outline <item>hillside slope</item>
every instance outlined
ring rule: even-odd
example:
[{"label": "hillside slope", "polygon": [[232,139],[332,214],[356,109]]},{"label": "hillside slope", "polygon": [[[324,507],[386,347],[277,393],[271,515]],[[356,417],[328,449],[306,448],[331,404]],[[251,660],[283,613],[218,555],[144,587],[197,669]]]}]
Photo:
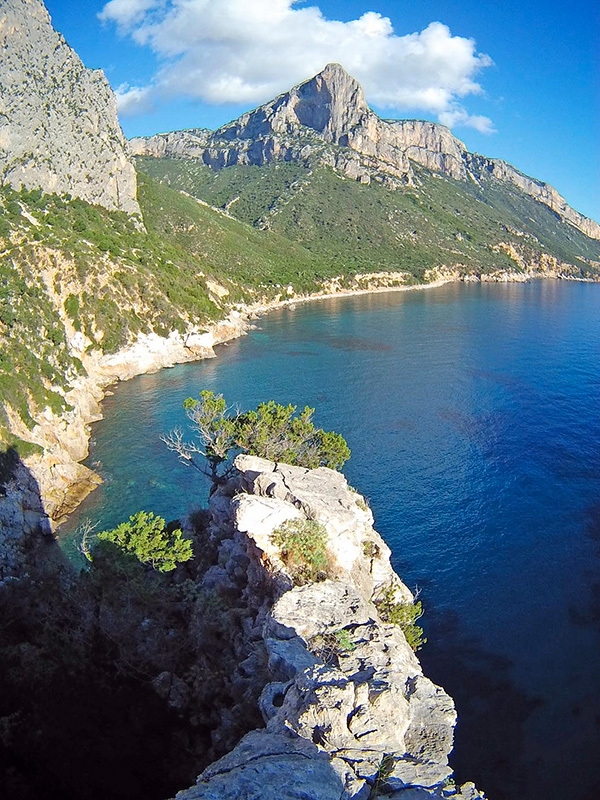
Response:
[{"label": "hillside slope", "polygon": [[131,140],[132,150],[136,155],[197,158],[214,170],[239,165],[263,165],[278,162],[327,165],[343,175],[363,183],[378,182],[395,189],[405,186],[419,187],[421,171],[417,167],[424,167],[428,172],[479,186],[483,194],[492,188],[514,189],[546,206],[555,213],[560,221],[576,228],[590,238],[600,239],[600,226],[571,208],[554,188],[543,182],[524,175],[507,163],[468,152],[464,144],[453,136],[448,129],[438,124],[416,120],[384,121],[368,108],[361,86],[338,64],[330,64],[318,75],[212,133],[204,130],[184,131]]},{"label": "hillside slope", "polygon": [[[72,471],[73,464],[87,453],[87,422],[99,416],[100,388],[113,380],[167,364],[212,354],[212,343],[234,332],[221,323],[238,304],[265,303],[282,293],[281,278],[311,292],[319,287],[320,266],[307,250],[271,232],[262,232],[141,175],[138,194],[146,229],[140,229],[134,218],[71,198],[47,195],[38,190],[16,192],[8,186],[0,187],[0,445],[0,450],[13,445],[22,457],[43,451],[47,464],[46,477],[36,474],[40,482],[62,484],[61,470],[68,465],[65,482],[89,479],[84,469]],[[61,499],[54,499],[47,510],[57,519],[65,512]]]},{"label": "hillside slope", "polygon": [[551,276],[597,279],[600,274],[600,244],[569,224],[562,222],[553,211],[509,183],[491,182],[485,186],[433,173],[413,163],[413,185],[404,185],[393,190],[377,182],[365,185],[319,163],[272,162],[263,166],[237,165],[215,171],[196,159],[139,157],[138,167],[163,183],[183,190],[263,230],[271,230],[296,241],[312,253],[329,272],[339,276],[342,287],[354,273],[402,272],[407,283],[431,280],[435,275],[452,277],[515,278],[532,273]]}]

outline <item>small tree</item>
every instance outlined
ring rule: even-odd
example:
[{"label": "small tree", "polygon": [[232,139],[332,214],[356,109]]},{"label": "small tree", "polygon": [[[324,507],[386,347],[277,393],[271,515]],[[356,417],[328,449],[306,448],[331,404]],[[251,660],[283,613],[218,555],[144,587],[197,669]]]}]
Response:
[{"label": "small tree", "polygon": [[194,441],[186,441],[181,430],[177,429],[162,438],[169,448],[177,453],[183,462],[193,466],[212,480],[213,488],[227,480],[233,469],[231,461],[235,454],[241,452],[308,468],[324,466],[339,470],[351,454],[343,436],[316,428],[312,420],[314,409],[306,407],[297,415],[295,406],[277,404],[273,400],[259,404],[255,410],[242,413],[229,409],[223,397],[205,389],[199,399],[189,398],[183,404],[196,437]]},{"label": "small tree", "polygon": [[175,569],[178,563],[190,560],[193,556],[192,543],[184,538],[180,529],[169,532],[165,520],[149,512],[140,511],[130,517],[128,522],[121,523],[116,528],[99,533],[97,538],[102,542],[106,541],[112,543],[121,549],[125,554],[133,555],[141,562],[149,565],[161,572],[167,572]]}]

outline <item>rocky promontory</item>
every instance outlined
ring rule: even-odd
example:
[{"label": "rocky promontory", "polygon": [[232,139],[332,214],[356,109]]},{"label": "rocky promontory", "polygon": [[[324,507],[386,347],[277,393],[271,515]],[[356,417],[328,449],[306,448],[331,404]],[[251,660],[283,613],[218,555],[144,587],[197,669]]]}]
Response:
[{"label": "rocky promontory", "polygon": [[[203,771],[195,786],[178,794],[176,800],[301,800],[367,800],[383,793],[398,800],[427,800],[431,798],[484,799],[471,783],[456,788],[448,762],[457,715],[451,698],[425,676],[401,625],[391,623],[385,612],[392,605],[409,608],[415,599],[390,566],[390,550],[373,527],[373,515],[362,497],[349,486],[341,474],[326,468],[308,470],[249,456],[237,456],[238,475],[211,497],[211,537],[219,542],[218,564],[205,575],[204,583],[224,590],[244,573],[246,606],[252,610],[245,623],[246,641],[254,642],[255,660],[260,663],[260,650],[266,652],[267,678],[259,703],[265,726],[246,734],[233,750]],[[326,540],[327,564],[312,580],[300,576],[281,544],[281,532],[293,520],[296,533],[305,526],[319,526]],[[252,671],[251,656],[243,666]]]}]

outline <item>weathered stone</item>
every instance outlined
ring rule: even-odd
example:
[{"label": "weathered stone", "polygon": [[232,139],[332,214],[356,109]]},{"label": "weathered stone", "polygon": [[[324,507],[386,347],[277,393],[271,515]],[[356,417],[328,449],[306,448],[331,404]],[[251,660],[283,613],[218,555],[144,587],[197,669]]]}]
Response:
[{"label": "weathered stone", "polygon": [[209,767],[200,777],[196,786],[177,794],[177,800],[269,800],[359,800],[367,800],[369,790],[364,781],[357,779],[348,766],[339,760],[331,760],[311,742],[301,738],[275,734],[264,731],[255,731],[246,735],[233,751]]},{"label": "weathered stone", "polygon": [[[452,797],[445,782],[451,772],[448,761],[456,715],[451,698],[422,674],[422,670],[400,627],[383,622],[373,601],[384,586],[395,588],[398,600],[413,598],[390,567],[388,550],[370,525],[372,515],[359,507],[363,499],[349,488],[342,475],[325,469],[308,470],[241,455],[234,462],[241,472],[239,485],[245,493],[232,496],[218,491],[211,499],[220,519],[233,525],[232,539],[222,541],[219,561],[226,581],[242,550],[248,555],[249,588],[260,586],[260,572],[276,576],[286,569],[271,533],[283,519],[316,517],[324,524],[336,575],[330,579],[297,587],[272,580],[274,603],[262,607],[251,630],[256,633],[258,619],[263,618],[262,636],[268,656],[268,671],[272,681],[264,687],[258,704],[268,728],[248,734],[232,752],[203,772],[196,787],[178,795],[179,800],[244,798],[367,798],[386,758],[393,757],[393,767],[386,785],[400,798]],[[372,579],[371,561],[379,561],[380,585]],[[366,537],[369,547],[356,547]],[[343,554],[352,551],[349,561]]]},{"label": "weathered stone", "polygon": [[67,193],[92,203],[134,214],[141,214],[136,197],[136,174],[117,117],[115,97],[102,71],[85,69],[80,59],[52,27],[50,18],[41,0],[3,0],[0,9],[0,155],[0,181],[14,187],[39,188],[48,193]]}]

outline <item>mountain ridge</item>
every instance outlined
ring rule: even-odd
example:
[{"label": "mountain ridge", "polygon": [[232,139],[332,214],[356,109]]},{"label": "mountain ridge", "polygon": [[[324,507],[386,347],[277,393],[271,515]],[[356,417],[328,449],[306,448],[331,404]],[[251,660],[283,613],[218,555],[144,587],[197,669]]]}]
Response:
[{"label": "mountain ridge", "polygon": [[556,189],[543,181],[528,176],[504,161],[474,154],[444,126],[437,123],[418,120],[382,120],[368,107],[363,90],[355,79],[339,64],[330,64],[315,76],[213,132],[202,129],[192,129],[131,139],[130,144],[134,155],[199,159],[214,170],[241,164],[261,166],[276,161],[305,160],[321,148],[321,161],[348,177],[367,184],[374,180],[393,188],[414,184],[417,179],[414,163],[459,181],[471,180],[481,184],[491,181],[509,183],[550,208],[563,220],[591,238],[600,239],[600,225],[572,208]]}]

